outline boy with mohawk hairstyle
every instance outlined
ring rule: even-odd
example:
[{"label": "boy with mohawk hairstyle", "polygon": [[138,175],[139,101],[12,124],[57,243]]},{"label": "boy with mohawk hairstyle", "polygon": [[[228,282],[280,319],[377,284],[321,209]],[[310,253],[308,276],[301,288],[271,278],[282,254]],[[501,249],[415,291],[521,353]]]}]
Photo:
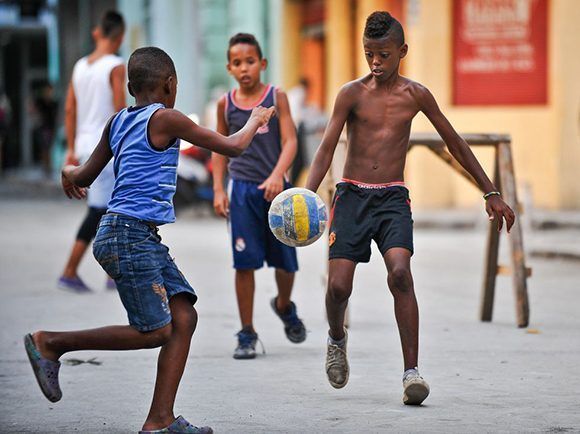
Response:
[{"label": "boy with mohawk hairstyle", "polygon": [[395,314],[401,340],[404,364],[403,383],[403,402],[408,405],[420,405],[429,394],[429,386],[418,372],[418,310],[409,261],[413,253],[413,236],[409,192],[405,186],[403,178],[412,120],[418,112],[423,112],[444,140],[453,156],[474,178],[484,193],[485,205],[490,220],[495,220],[500,231],[505,218],[508,232],[516,219],[512,210],[501,198],[500,194],[486,175],[467,144],[456,132],[440,110],[432,94],[421,84],[399,75],[399,66],[408,49],[401,24],[388,13],[376,11],[367,18],[363,40],[364,50],[370,73],[343,86],[336,99],[333,113],[313,162],[306,186],[309,190],[316,191],[330,166],[339,137],[346,122],[348,146],[342,181],[338,183],[332,205],[329,244],[329,271],[326,304],[329,327],[326,364],[327,377],[332,387],[341,388],[347,384],[349,375],[347,356],[347,334],[344,325],[344,315],[352,289],[354,271],[359,262],[369,262],[371,240],[375,241],[383,257],[388,273],[387,281],[394,298]]},{"label": "boy with mohawk hairstyle", "polygon": [[273,108],[255,107],[245,126],[229,138],[197,125],[186,116],[173,108],[177,90],[177,77],[173,61],[163,50],[153,47],[137,49],[131,56],[128,64],[129,90],[137,105],[119,111],[109,120],[94,151],[86,163],[79,167],[68,165],[62,171],[62,187],[69,198],[83,198],[86,189],[114,156],[115,184],[107,212],[101,220],[93,246],[94,256],[106,272],[114,279],[122,302],[128,314],[129,325],[111,326],[88,330],[63,332],[40,331],[24,336],[25,348],[38,383],[46,397],[54,403],[63,397],[58,382],[59,358],[67,352],[82,350],[130,350],[161,347],[158,360],[157,377],[151,407],[140,434],[170,433],[211,434],[211,427],[195,427],[180,416],[176,418],[173,411],[176,394],[187,361],[191,339],[197,324],[197,314],[194,305],[198,297],[177,267],[158,233],[158,226],[176,221],[172,201],[175,190],[180,138],[218,153],[232,156],[241,155],[258,129],[267,123],[274,112]]}]

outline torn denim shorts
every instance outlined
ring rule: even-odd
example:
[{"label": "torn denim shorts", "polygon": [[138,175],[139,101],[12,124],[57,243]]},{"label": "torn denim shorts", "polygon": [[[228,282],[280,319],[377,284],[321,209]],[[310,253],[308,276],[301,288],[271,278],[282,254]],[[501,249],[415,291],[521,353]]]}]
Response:
[{"label": "torn denim shorts", "polygon": [[93,245],[93,255],[108,275],[114,279],[122,302],[127,312],[130,325],[142,332],[156,330],[170,323],[172,318],[169,303],[170,298],[179,293],[188,293],[193,305],[197,299],[195,292],[179,270],[169,254],[169,249],[162,243],[157,228],[154,224],[119,214],[107,214],[102,217]]}]

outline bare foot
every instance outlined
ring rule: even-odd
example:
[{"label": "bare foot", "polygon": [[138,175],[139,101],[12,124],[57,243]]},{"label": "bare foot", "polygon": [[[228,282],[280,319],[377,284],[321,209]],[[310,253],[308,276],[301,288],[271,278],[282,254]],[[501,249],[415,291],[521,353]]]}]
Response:
[{"label": "bare foot", "polygon": [[148,417],[144,424],[142,428],[143,431],[148,431],[159,430],[167,427],[173,423],[176,419],[174,415],[171,414],[166,416],[162,417],[161,416],[155,417],[148,416]]},{"label": "bare foot", "polygon": [[32,334],[33,341],[36,347],[42,356],[47,359],[52,361],[57,362],[61,355],[49,349],[47,334],[47,332],[42,331],[38,331]]}]

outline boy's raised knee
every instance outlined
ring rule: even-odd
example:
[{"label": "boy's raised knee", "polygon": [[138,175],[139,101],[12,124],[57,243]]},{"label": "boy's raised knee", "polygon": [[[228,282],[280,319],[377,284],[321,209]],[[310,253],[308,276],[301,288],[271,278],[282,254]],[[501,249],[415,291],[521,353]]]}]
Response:
[{"label": "boy's raised knee", "polygon": [[197,325],[198,317],[196,309],[192,305],[188,309],[184,309],[180,310],[179,314],[173,316],[173,324],[176,330],[179,330],[180,332],[189,334],[191,336],[195,331]]},{"label": "boy's raised knee", "polygon": [[154,348],[162,346],[166,344],[170,340],[173,331],[173,327],[171,323],[163,327],[149,332],[145,332],[145,334],[148,338],[146,348]]}]

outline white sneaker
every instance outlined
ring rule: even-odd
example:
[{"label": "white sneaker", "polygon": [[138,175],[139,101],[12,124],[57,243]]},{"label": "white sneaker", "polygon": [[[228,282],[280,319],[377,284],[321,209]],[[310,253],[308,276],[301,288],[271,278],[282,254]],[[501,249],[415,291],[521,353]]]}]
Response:
[{"label": "white sneaker", "polygon": [[333,387],[338,389],[342,388],[347,384],[349,377],[349,367],[346,350],[347,348],[347,342],[348,338],[346,328],[345,330],[344,345],[340,346],[330,343],[330,338],[327,345],[326,368],[327,377],[329,382]]},{"label": "white sneaker", "polygon": [[416,368],[405,371],[403,378],[403,385],[404,389],[403,402],[406,405],[420,405],[428,396],[430,392],[429,385],[420,375]]}]

